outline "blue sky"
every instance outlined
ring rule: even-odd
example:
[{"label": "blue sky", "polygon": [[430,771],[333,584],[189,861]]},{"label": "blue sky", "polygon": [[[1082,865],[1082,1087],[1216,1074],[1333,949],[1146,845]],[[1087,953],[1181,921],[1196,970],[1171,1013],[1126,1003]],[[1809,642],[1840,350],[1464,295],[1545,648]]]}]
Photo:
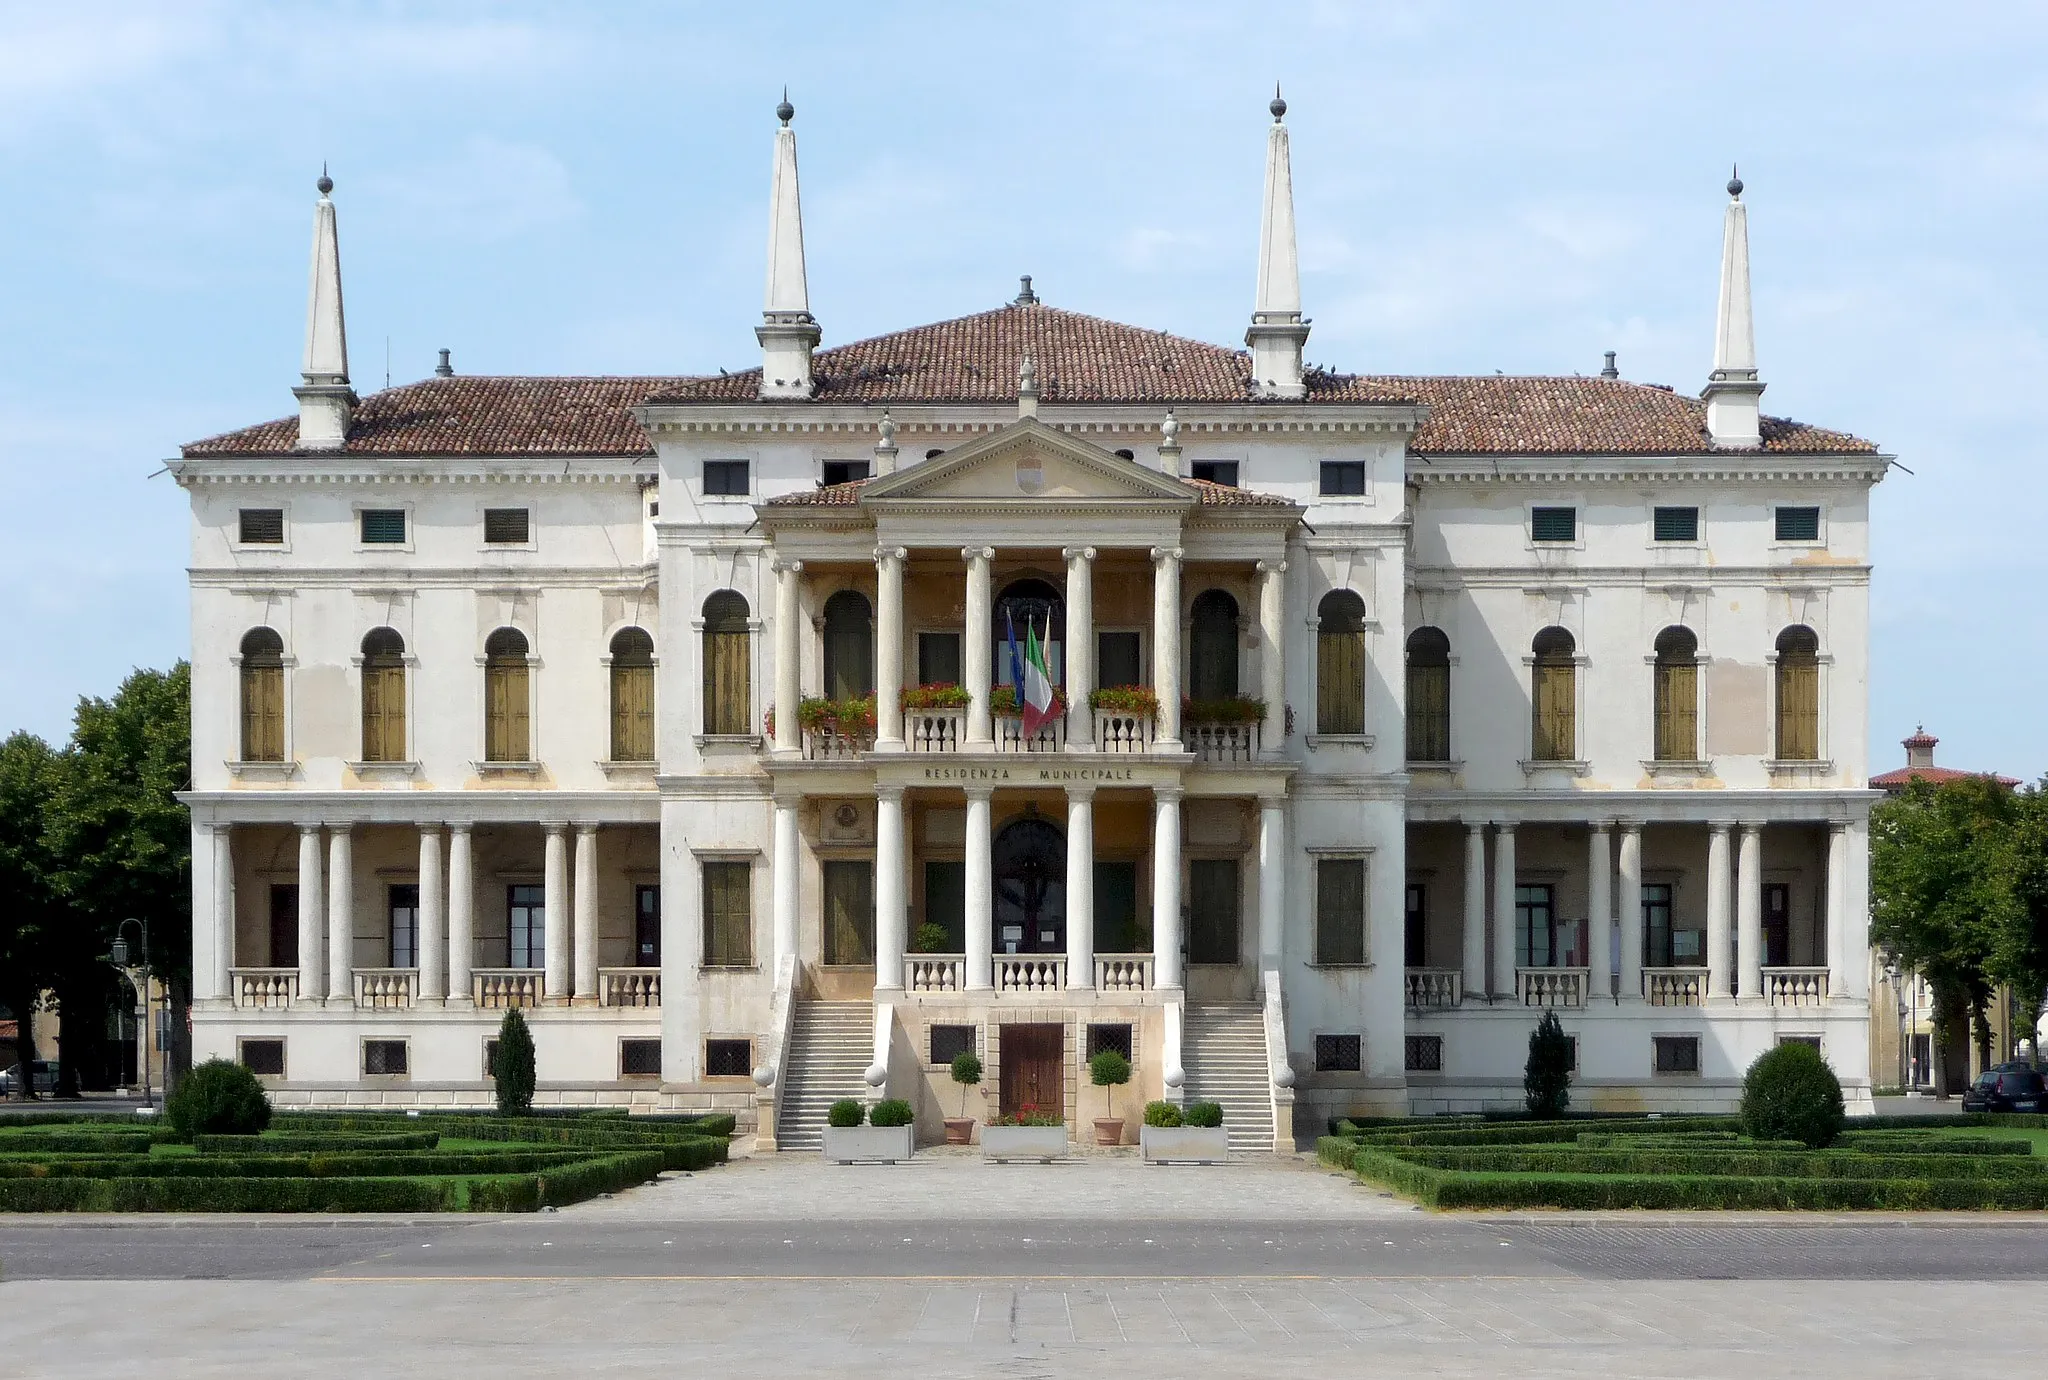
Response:
[{"label": "blue sky", "polygon": [[1266,100],[1282,78],[1290,107],[1311,361],[1370,372],[1589,372],[1614,348],[1625,376],[1697,390],[1708,368],[1724,180],[1739,158],[1751,209],[1758,342],[1770,411],[1870,436],[1906,464],[1877,494],[1872,695],[1875,770],[1920,720],[1943,739],[1940,761],[2032,777],[2048,769],[2040,466],[2048,205],[2048,12],[1992,7],[1952,24],[1922,6],[1217,4],[1003,6],[382,4],[54,6],[0,0],[0,643],[0,726],[62,736],[78,694],[109,692],[132,665],[166,665],[187,648],[184,496],[157,470],[180,442],[288,412],[298,359],[314,179],[324,158],[336,179],[355,383],[421,377],[444,345],[464,373],[692,372],[755,362],[773,113],[784,81],[798,110],[812,297],[828,344],[999,305],[1027,271],[1048,303],[1231,344],[1251,307]]}]

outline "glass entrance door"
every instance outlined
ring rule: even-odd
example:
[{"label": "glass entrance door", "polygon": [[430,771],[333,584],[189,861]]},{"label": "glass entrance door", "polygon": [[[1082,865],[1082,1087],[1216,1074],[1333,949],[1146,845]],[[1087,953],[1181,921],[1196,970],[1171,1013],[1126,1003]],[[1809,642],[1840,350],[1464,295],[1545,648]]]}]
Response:
[{"label": "glass entrance door", "polygon": [[1059,953],[1065,950],[1065,841],[1062,832],[1048,820],[1029,815],[1005,827],[995,839],[993,849],[993,939],[995,952],[1010,954]]}]

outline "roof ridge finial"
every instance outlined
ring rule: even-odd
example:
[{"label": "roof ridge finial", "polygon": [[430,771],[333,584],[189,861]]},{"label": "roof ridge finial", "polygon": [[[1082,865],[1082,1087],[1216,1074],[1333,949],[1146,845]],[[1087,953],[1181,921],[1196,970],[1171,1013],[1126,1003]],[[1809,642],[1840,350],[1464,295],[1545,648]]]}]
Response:
[{"label": "roof ridge finial", "polygon": [[782,126],[789,126],[795,112],[793,105],[789,102],[787,85],[785,83],[781,98],[775,112]]},{"label": "roof ridge finial", "polygon": [[332,191],[334,183],[329,173],[327,161],[323,159],[322,170],[319,178],[316,182],[316,188],[323,197],[328,196]]},{"label": "roof ridge finial", "polygon": [[1288,107],[1281,93],[1281,83],[1276,80],[1274,97],[1269,104],[1269,109],[1276,123],[1282,120]]},{"label": "roof ridge finial", "polygon": [[1169,408],[1161,425],[1161,441],[1158,448],[1161,472],[1171,477],[1179,478],[1181,473],[1181,449],[1178,443],[1179,422],[1173,410]]},{"label": "roof ridge finial", "polygon": [[1018,372],[1018,415],[1020,420],[1036,417],[1039,395],[1036,362],[1028,347],[1021,356]]},{"label": "roof ridge finial", "polygon": [[1731,177],[1727,185],[1727,190],[1731,198],[1739,199],[1744,186],[1739,176],[1739,166],[1731,163]]}]

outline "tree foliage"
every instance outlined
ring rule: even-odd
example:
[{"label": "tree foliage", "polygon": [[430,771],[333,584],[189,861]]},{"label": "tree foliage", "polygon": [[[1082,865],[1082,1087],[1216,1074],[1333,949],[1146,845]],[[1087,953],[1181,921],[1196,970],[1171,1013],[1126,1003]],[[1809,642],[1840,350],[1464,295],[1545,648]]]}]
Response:
[{"label": "tree foliage", "polygon": [[1530,1035],[1524,1082],[1526,1103],[1531,1115],[1540,1118],[1555,1118],[1563,1115],[1569,1104],[1569,1088],[1573,1060],[1571,1040],[1564,1032],[1555,1012],[1547,1010]]},{"label": "tree foliage", "polygon": [[[62,763],[57,754],[39,737],[21,731],[0,742],[0,1000],[18,1020],[17,1042],[12,1059],[0,1049],[0,1065],[13,1061],[28,1070],[35,1056],[33,1021],[37,1006],[53,978],[53,956],[63,930],[65,911],[56,886],[57,865],[45,830]],[[17,1097],[34,1097],[33,1079],[20,1080]]]},{"label": "tree foliage", "polygon": [[1797,1140],[1814,1149],[1825,1148],[1841,1131],[1845,1118],[1845,1105],[1838,1078],[1816,1049],[1806,1043],[1786,1042],[1758,1057],[1746,1073],[1740,1110],[1743,1129],[1754,1141]]},{"label": "tree foliage", "polygon": [[519,1009],[511,1007],[502,1018],[491,1069],[495,1084],[497,1108],[501,1115],[522,1115],[530,1110],[536,1085],[536,1062],[535,1049],[528,1025]]},{"label": "tree foliage", "polygon": [[197,1134],[255,1135],[269,1127],[273,1108],[257,1077],[243,1065],[223,1059],[211,1059],[194,1067],[165,1104],[166,1117],[180,1139],[188,1142]]}]

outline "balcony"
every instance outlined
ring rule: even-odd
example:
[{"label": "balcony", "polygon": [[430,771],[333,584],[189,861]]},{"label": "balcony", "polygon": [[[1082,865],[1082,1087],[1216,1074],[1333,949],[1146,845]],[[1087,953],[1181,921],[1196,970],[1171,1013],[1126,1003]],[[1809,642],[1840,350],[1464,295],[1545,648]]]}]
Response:
[{"label": "balcony", "polygon": [[963,708],[927,708],[903,710],[903,730],[907,751],[919,753],[958,753],[965,734],[967,710]]},{"label": "balcony", "polygon": [[1462,972],[1457,969],[1408,968],[1405,972],[1406,1006],[1412,1010],[1455,1008],[1460,1004],[1462,996]]},{"label": "balcony", "polygon": [[1043,723],[1036,732],[1028,735],[1024,732],[1022,718],[999,715],[993,719],[994,746],[997,753],[1057,753],[1065,748],[1065,715],[1056,715]]},{"label": "balcony", "polygon": [[810,760],[841,760],[858,758],[872,749],[875,735],[872,730],[856,733],[843,732],[838,726],[829,723],[804,730],[803,737],[806,758]]},{"label": "balcony", "polygon": [[[1064,955],[993,955],[994,988],[1001,993],[1036,993],[1061,991],[1066,985],[1067,960]],[[961,954],[906,954],[905,982],[912,993],[956,993],[966,989],[965,956]],[[1147,953],[1097,955],[1093,961],[1096,990],[1109,993],[1148,991],[1154,986],[1153,954]]]},{"label": "balcony", "polygon": [[418,970],[413,968],[383,968],[379,969],[355,969],[353,975],[354,1002],[357,1009],[404,1009],[414,1006],[418,990]]},{"label": "balcony", "polygon": [[1762,985],[1765,1003],[1772,1006],[1793,1006],[1804,1007],[1825,1005],[1830,995],[1829,971],[1826,967],[1771,967],[1762,969]]},{"label": "balcony", "polygon": [[472,992],[474,1003],[478,1008],[531,1008],[539,1004],[543,988],[543,969],[476,969],[472,971]]},{"label": "balcony", "polygon": [[1643,995],[1648,1004],[1658,1006],[1697,1006],[1702,1004],[1707,986],[1707,969],[1699,966],[1678,967],[1647,967],[1642,970]]},{"label": "balcony", "polygon": [[282,1008],[290,1005],[297,995],[299,974],[297,968],[235,968],[230,970],[230,988],[235,1006],[243,1008]]},{"label": "balcony", "polygon": [[1147,713],[1096,709],[1091,711],[1095,747],[1102,753],[1138,754],[1151,751],[1155,728],[1153,716]]},{"label": "balcony", "polygon": [[1516,973],[1516,992],[1519,1003],[1526,1007],[1555,1008],[1581,1008],[1585,1007],[1589,985],[1589,970],[1585,968],[1517,968]]},{"label": "balcony", "polygon": [[1199,723],[1186,725],[1183,730],[1189,748],[1199,762],[1212,763],[1247,762],[1252,760],[1258,755],[1260,727],[1259,723]]},{"label": "balcony", "polygon": [[660,1006],[660,968],[623,967],[619,968],[600,968],[598,972],[600,1005],[608,1007],[652,1008]]}]

